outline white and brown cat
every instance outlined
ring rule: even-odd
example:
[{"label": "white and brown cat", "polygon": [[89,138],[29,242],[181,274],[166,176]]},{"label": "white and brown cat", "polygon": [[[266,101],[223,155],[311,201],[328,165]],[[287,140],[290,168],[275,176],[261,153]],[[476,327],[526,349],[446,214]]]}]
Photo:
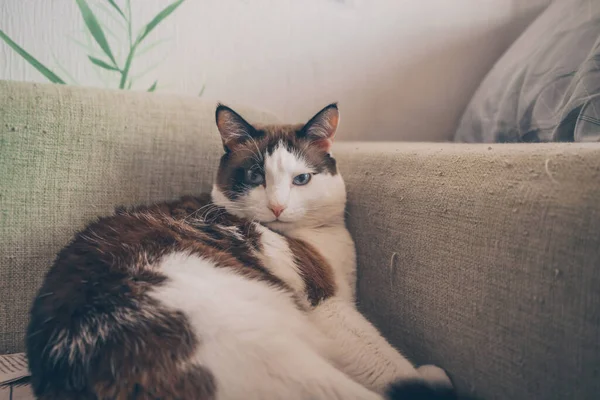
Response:
[{"label": "white and brown cat", "polygon": [[417,369],[391,346],[355,308],[355,248],[344,221],[346,189],[330,150],[340,118],[336,104],[328,105],[304,125],[252,126],[230,108],[219,105],[215,115],[225,150],[211,197],[186,197],[176,202],[124,209],[90,224],[59,254],[33,304],[26,341],[34,392],[41,399],[213,399],[217,400],[258,399],[309,400],[451,399],[455,394],[444,371],[432,366]]}]

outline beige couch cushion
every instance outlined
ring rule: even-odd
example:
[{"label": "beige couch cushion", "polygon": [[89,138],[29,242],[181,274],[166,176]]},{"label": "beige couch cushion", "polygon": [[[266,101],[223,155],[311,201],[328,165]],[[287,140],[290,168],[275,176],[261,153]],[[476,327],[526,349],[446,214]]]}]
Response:
[{"label": "beige couch cushion", "polygon": [[456,381],[463,395],[470,394],[486,400],[596,400],[600,391],[600,144],[525,144],[485,145],[447,144],[357,143],[338,146],[336,154],[349,191],[348,224],[357,244],[359,272],[358,287],[361,308],[392,342],[418,363],[435,363],[447,369]]}]

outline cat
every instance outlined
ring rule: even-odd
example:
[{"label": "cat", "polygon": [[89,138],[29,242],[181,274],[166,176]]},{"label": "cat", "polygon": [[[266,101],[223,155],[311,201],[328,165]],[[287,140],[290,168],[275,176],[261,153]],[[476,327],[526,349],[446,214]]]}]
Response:
[{"label": "cat", "polygon": [[211,195],[187,196],[177,201],[115,210],[114,215],[103,217],[87,226],[59,253],[33,303],[26,341],[34,394],[43,400],[98,399],[299,399],[381,400],[386,399],[450,399],[456,396],[446,372],[434,366],[417,368],[393,348],[355,307],[356,264],[354,243],[345,225],[346,188],[330,148],[340,120],[337,104],[330,104],[303,125],[253,126],[231,108],[218,104],[216,122],[224,150]]}]

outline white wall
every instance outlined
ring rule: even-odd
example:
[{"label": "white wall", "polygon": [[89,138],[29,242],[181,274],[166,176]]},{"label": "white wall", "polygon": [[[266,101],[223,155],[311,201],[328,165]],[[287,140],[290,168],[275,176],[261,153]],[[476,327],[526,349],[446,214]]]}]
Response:
[{"label": "white wall", "polygon": [[[342,114],[341,137],[424,140],[449,138],[470,95],[495,60],[548,0],[205,0],[187,0],[177,11],[151,34],[148,43],[161,39],[157,46],[136,61],[133,76],[153,66],[148,74],[136,80],[134,89],[146,89],[158,77],[158,90],[196,95],[205,82],[204,98],[226,102],[245,103],[273,111],[289,123],[304,120],[329,102],[339,101]],[[116,87],[118,79],[115,74],[93,67],[86,58],[86,49],[73,41],[86,42],[85,28],[74,0],[0,0],[0,29],[63,78],[70,74],[79,85]],[[0,79],[46,82],[43,77],[0,40]],[[125,58],[123,46],[126,31],[101,8],[106,0],[88,0],[112,33],[108,38],[119,59]],[[172,0],[131,0],[135,25],[139,28]]]}]

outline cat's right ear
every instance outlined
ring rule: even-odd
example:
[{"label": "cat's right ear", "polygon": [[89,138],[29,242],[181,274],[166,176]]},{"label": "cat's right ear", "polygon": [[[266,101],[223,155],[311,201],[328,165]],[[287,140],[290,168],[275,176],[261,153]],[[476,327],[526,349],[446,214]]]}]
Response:
[{"label": "cat's right ear", "polygon": [[215,118],[216,116],[216,123],[221,136],[224,148],[226,152],[232,151],[237,145],[242,143],[249,138],[253,137],[255,133],[255,129],[237,113],[230,108],[221,104],[219,104],[216,109]]},{"label": "cat's right ear", "polygon": [[336,103],[332,103],[321,110],[305,125],[299,133],[299,137],[304,137],[316,144],[328,152],[333,142],[334,137],[339,124],[339,111]]}]

